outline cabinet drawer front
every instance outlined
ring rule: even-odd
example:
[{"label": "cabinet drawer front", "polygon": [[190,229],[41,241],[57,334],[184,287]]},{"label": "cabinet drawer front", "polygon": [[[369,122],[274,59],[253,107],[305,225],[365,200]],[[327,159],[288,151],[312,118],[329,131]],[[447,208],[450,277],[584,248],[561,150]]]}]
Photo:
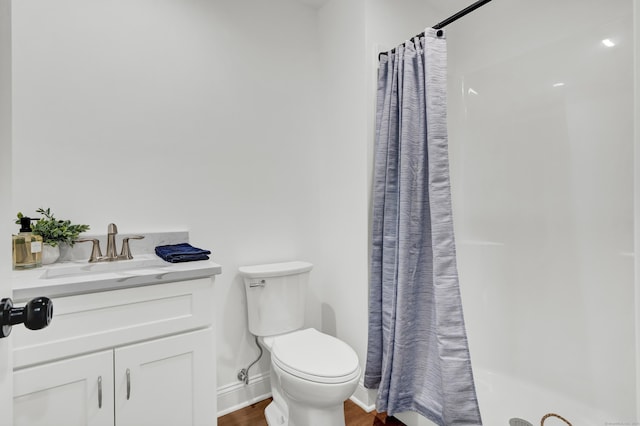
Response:
[{"label": "cabinet drawer front", "polygon": [[53,300],[54,314],[51,324],[45,329],[33,332],[23,327],[14,327],[14,368],[18,368],[82,353],[120,346],[134,342],[210,326],[213,322],[213,279],[202,279],[58,298]]}]

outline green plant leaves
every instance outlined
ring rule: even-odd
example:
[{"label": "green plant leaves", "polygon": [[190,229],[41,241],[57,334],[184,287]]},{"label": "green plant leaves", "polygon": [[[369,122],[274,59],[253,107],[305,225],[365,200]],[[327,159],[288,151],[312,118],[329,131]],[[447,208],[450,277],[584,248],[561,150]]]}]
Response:
[{"label": "green plant leaves", "polygon": [[[72,224],[70,220],[60,220],[56,219],[50,209],[39,208],[36,212],[44,216],[36,222],[31,227],[34,234],[42,236],[43,242],[55,247],[60,243],[66,243],[73,246],[80,233],[84,232],[90,229],[89,225]],[[20,211],[17,215],[18,219],[16,223],[20,224],[20,218],[25,217]]]}]

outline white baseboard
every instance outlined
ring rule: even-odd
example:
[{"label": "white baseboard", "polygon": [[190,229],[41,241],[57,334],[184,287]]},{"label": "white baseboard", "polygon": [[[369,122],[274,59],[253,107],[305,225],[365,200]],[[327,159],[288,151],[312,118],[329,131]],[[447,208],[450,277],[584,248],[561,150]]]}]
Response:
[{"label": "white baseboard", "polygon": [[[377,395],[377,389],[366,389],[362,380],[361,380],[356,390],[350,399],[368,413],[375,409],[375,402]],[[436,426],[434,423],[418,414],[414,412],[404,412],[393,415],[407,425],[418,426]]]},{"label": "white baseboard", "polygon": [[271,396],[270,378],[268,372],[255,375],[250,377],[248,386],[241,382],[234,383],[222,386],[217,389],[217,401],[218,417],[222,416],[229,413],[246,407],[250,405],[268,398]]},{"label": "white baseboard", "polygon": [[363,380],[361,379],[354,393],[350,398],[354,403],[367,412],[372,412],[375,408],[375,401],[377,393],[377,390],[373,390],[367,389],[364,386]]},{"label": "white baseboard", "polygon": [[[217,388],[217,399],[218,417],[246,407],[250,405],[271,397],[270,378],[269,373],[262,373],[250,377],[249,384],[245,385],[240,382],[230,384]],[[370,412],[375,409],[375,398],[378,391],[366,389],[361,381],[350,399],[357,405],[365,411]]]},{"label": "white baseboard", "polygon": [[405,412],[401,413],[394,414],[394,417],[403,422],[404,424],[414,426],[437,426],[436,424],[426,418],[415,412]]}]

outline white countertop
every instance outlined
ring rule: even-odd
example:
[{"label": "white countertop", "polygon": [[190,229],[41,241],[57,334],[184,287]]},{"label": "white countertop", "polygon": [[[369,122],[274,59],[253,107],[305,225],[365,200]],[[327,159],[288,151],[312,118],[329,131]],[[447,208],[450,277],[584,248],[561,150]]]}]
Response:
[{"label": "white countertop", "polygon": [[29,270],[14,271],[12,277],[14,301],[24,301],[35,297],[44,296],[50,298],[156,284],[210,277],[221,274],[222,270],[221,266],[209,260],[179,263],[173,263],[165,262],[154,254],[142,254],[130,260],[100,263],[89,263],[85,260],[58,263]]}]

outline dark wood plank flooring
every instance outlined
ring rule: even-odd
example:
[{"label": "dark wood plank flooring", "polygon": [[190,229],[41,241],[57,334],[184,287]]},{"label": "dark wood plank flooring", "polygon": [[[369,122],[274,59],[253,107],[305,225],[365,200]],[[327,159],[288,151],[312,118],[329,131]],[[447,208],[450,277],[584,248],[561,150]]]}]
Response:
[{"label": "dark wood plank flooring", "polygon": [[[264,410],[271,401],[270,397],[269,399],[259,402],[240,410],[228,414],[218,418],[218,426],[268,426],[264,416]],[[381,426],[385,425],[392,426],[405,426],[403,423],[393,417],[388,417],[383,413],[379,413],[375,412],[367,413],[348,399],[345,403],[345,417],[347,426]]]}]

